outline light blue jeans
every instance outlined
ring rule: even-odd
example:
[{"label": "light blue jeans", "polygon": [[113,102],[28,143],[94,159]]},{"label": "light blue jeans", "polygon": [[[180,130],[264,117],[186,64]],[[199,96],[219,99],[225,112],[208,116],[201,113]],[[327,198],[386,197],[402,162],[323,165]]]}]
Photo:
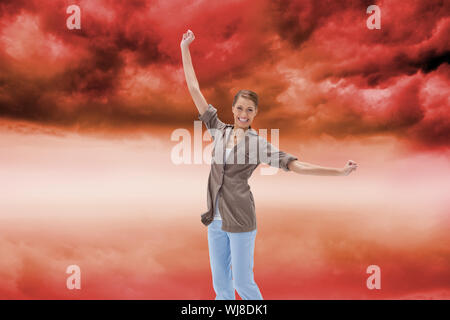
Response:
[{"label": "light blue jeans", "polygon": [[264,300],[257,285],[254,280],[253,270],[254,260],[254,251],[255,239],[257,230],[246,232],[226,232],[221,229],[222,224],[222,220],[213,220],[208,226],[208,243],[213,285],[216,296],[215,300],[235,300],[235,288],[242,300]]}]

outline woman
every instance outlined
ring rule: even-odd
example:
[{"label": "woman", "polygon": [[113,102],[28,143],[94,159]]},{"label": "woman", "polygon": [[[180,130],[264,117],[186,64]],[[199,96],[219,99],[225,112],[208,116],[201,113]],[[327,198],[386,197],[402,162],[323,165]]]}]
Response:
[{"label": "woman", "polygon": [[[193,31],[189,30],[183,36],[180,45],[185,76],[189,91],[199,112],[198,118],[203,121],[213,137],[214,144],[210,175],[208,179],[208,193],[207,197],[208,211],[201,215],[201,222],[208,227],[208,243],[213,285],[216,295],[216,300],[235,299],[235,289],[243,300],[262,300],[263,298],[253,276],[253,260],[255,237],[257,232],[254,199],[248,183],[248,179],[259,164],[263,162],[275,167],[281,168],[285,171],[291,171],[302,174],[325,175],[347,175],[357,168],[357,164],[350,160],[343,169],[322,167],[304,162],[299,162],[297,157],[277,149],[264,138],[258,135],[251,125],[258,111],[258,98],[255,92],[247,90],[240,90],[233,99],[232,112],[234,116],[234,124],[226,124],[217,117],[217,109],[207,102],[200,91],[193,67],[189,50],[189,46],[195,38]],[[236,157],[240,159],[235,164]]]}]

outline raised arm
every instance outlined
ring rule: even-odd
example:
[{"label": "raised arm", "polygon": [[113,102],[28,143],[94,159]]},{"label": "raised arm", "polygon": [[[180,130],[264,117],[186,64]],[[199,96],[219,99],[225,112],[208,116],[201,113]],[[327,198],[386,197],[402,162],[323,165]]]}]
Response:
[{"label": "raised arm", "polygon": [[187,85],[192,98],[197,108],[200,115],[202,115],[208,108],[208,104],[201,92],[199,86],[194,70],[189,49],[189,45],[196,38],[191,30],[189,30],[183,34],[183,38],[180,44],[182,55],[182,59],[184,71],[185,76]]}]

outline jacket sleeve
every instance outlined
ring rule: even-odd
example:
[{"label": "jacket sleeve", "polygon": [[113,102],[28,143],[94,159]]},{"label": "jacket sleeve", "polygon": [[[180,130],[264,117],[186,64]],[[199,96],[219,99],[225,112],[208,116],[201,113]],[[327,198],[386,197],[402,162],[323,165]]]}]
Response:
[{"label": "jacket sleeve", "polygon": [[210,104],[208,104],[208,107],[206,111],[202,114],[198,114],[198,119],[204,122],[214,140],[215,138],[216,131],[217,133],[226,127],[225,123],[221,121],[218,117],[216,108]]},{"label": "jacket sleeve", "polygon": [[291,171],[288,167],[289,162],[295,160],[299,159],[293,155],[286,152],[280,150],[263,138],[260,138],[260,149],[258,153],[260,162],[262,162],[274,167],[282,168],[285,171]]}]

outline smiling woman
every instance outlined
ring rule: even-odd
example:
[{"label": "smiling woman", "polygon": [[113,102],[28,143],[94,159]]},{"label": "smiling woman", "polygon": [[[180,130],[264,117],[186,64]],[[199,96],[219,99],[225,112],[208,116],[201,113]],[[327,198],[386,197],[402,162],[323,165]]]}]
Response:
[{"label": "smiling woman", "polygon": [[227,144],[227,148],[231,148],[239,143],[244,136],[246,131],[250,128],[252,130],[251,124],[257,114],[258,110],[258,97],[256,93],[252,91],[248,90],[240,90],[235,96],[233,101],[232,108],[232,112],[234,116],[234,120],[233,137]]},{"label": "smiling woman", "polygon": [[[198,118],[203,121],[212,134],[215,142],[213,152],[216,161],[211,161],[211,169],[208,180],[207,195],[208,210],[201,215],[201,222],[208,227],[208,245],[213,282],[213,286],[216,293],[216,300],[235,300],[235,288],[242,300],[263,300],[262,295],[254,279],[253,270],[253,262],[255,239],[257,231],[255,208],[255,204],[248,180],[259,164],[263,162],[286,171],[314,174],[341,175],[340,169],[315,166],[307,167],[308,163],[299,162],[296,156],[279,150],[256,132],[251,125],[258,112],[258,97],[255,92],[248,90],[241,90],[235,95],[232,105],[234,124],[228,124],[221,121],[214,106],[207,103],[200,91],[189,52],[189,46],[195,37],[190,29],[183,36],[181,44],[183,66],[189,91],[199,112]],[[234,162],[234,157],[241,154],[249,163]],[[356,164],[347,166],[349,171],[356,169]],[[224,155],[223,149],[225,145],[230,155]]]},{"label": "smiling woman", "polygon": [[247,129],[251,128],[251,124],[257,114],[258,110],[258,97],[256,93],[252,91],[248,90],[241,90],[235,95],[232,107],[232,112],[234,116],[234,130],[242,129],[244,133]]}]

